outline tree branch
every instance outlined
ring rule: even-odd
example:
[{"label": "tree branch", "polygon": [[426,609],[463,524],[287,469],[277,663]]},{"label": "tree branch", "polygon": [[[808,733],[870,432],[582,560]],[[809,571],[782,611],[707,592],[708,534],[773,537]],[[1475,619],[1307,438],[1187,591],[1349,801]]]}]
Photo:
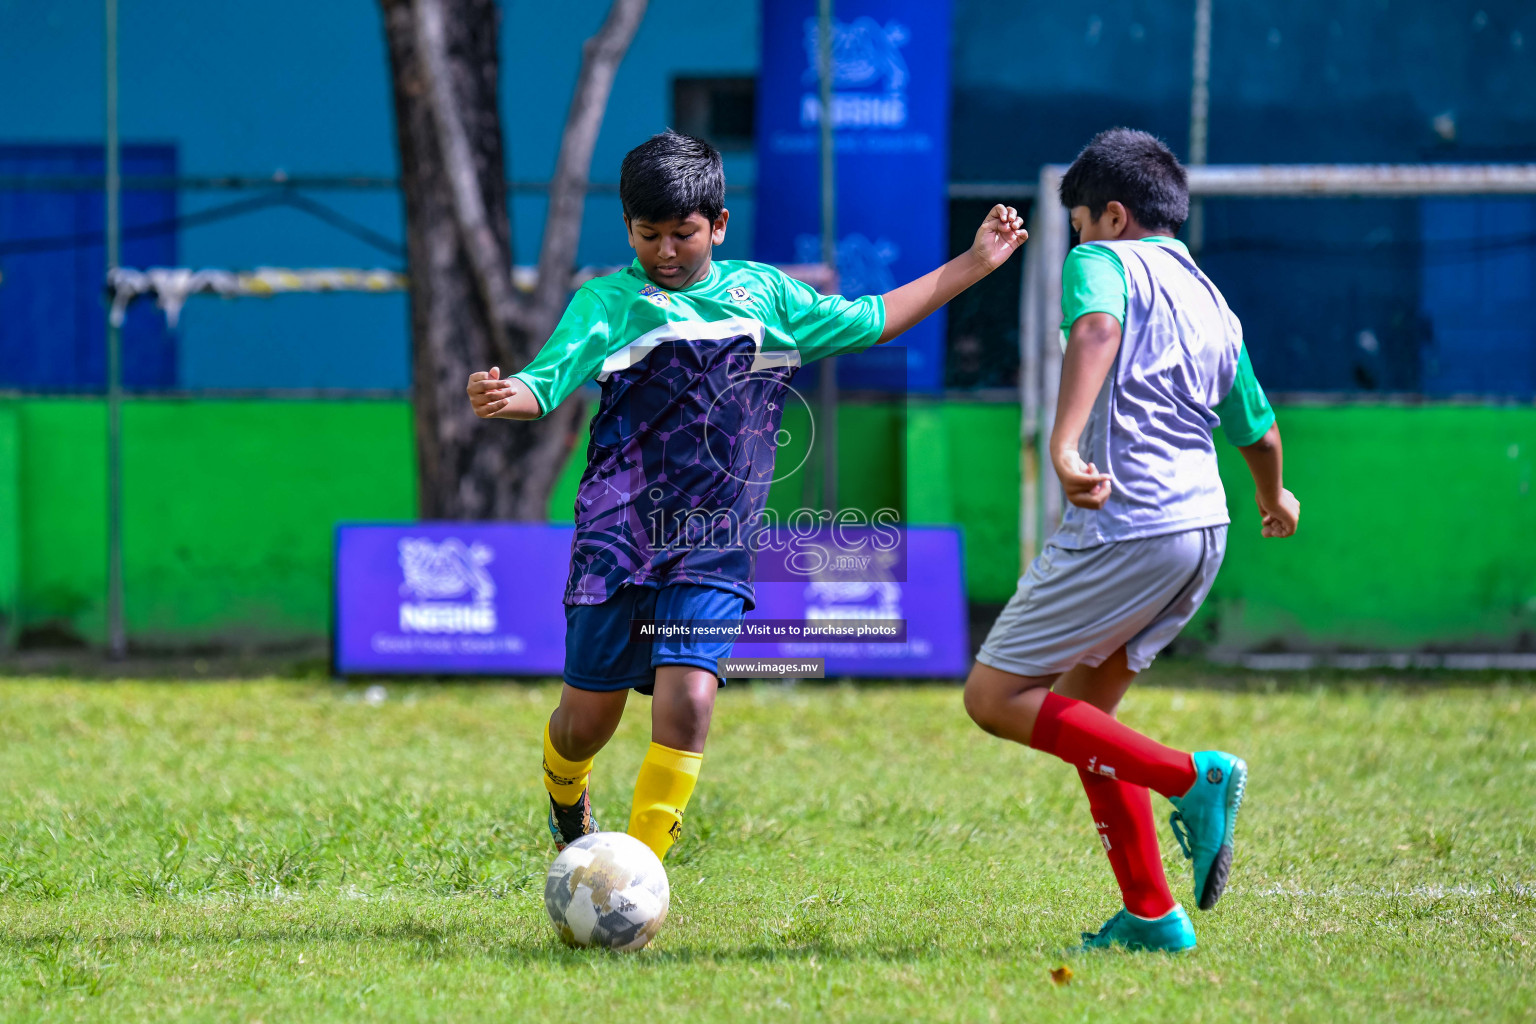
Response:
[{"label": "tree branch", "polygon": [[565,305],[579,238],[592,155],[617,70],[646,11],[647,0],[613,0],[601,29],[584,43],[582,64],[572,100],[549,193],[549,203],[538,265],[538,278],[534,293],[533,316],[541,321],[534,330],[539,333],[552,329],[556,311]]},{"label": "tree branch", "polygon": [[527,316],[511,284],[511,269],[488,219],[469,139],[454,95],[440,0],[414,0],[414,10],[422,64],[428,83],[428,97],[458,229],[475,278],[476,289],[485,304],[493,333],[492,342],[499,360],[511,368],[521,363],[509,339],[509,327],[522,326]]}]

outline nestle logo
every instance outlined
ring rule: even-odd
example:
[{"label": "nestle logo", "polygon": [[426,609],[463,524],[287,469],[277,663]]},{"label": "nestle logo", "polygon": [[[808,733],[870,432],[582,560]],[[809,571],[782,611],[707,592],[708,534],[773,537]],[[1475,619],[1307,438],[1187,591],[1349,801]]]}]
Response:
[{"label": "nestle logo", "polygon": [[459,538],[450,538],[439,543],[426,538],[402,538],[398,543],[399,564],[405,577],[400,592],[427,599],[454,598],[471,594],[477,600],[487,600],[494,597],[496,590],[494,582],[483,568],[495,558],[488,546],[478,543],[467,545]]},{"label": "nestle logo", "polygon": [[491,602],[497,587],[484,567],[495,558],[489,547],[479,543],[468,545],[456,537],[437,542],[427,538],[402,538],[398,543],[398,556],[404,579],[400,589],[401,594],[417,597],[417,601],[402,601],[398,609],[399,629],[403,632],[465,634],[490,634],[497,630],[496,608]]}]

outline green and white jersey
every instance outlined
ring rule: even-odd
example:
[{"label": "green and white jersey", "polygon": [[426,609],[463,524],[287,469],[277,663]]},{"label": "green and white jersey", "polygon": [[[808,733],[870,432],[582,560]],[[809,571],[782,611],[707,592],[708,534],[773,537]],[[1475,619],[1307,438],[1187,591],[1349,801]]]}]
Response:
[{"label": "green and white jersey", "polygon": [[851,300],[820,294],[769,265],[743,261],[715,261],[705,279],[681,290],[662,289],[648,279],[637,261],[623,271],[591,280],[578,289],[554,332],[536,358],[515,376],[528,386],[545,414],[583,383],[596,379],[603,391],[591,424],[588,460],[576,501],[576,532],[565,602],[572,605],[601,604],[621,585],[706,584],[741,593],[752,604],[753,553],[748,539],[764,508],[773,470],[785,392],[798,366],[826,356],[860,351],[878,342],[885,326],[885,305],[878,295]]},{"label": "green and white jersey", "polygon": [[1102,311],[1121,322],[1122,344],[1080,441],[1081,456],[1111,476],[1112,496],[1101,510],[1069,507],[1055,542],[1072,549],[1229,522],[1211,434],[1219,423],[1229,442],[1241,446],[1257,442],[1275,421],[1274,413],[1254,375],[1243,341],[1241,325],[1216,287],[1195,264],[1183,244],[1168,236],[1135,240],[1087,243],[1072,248],[1063,269],[1063,344],[1072,324],[1083,315]]}]

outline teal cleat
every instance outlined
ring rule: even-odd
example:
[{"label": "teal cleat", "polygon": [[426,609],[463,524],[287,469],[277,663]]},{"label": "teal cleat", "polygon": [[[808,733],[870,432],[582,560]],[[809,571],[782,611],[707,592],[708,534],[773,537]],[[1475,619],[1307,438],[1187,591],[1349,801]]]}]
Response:
[{"label": "teal cleat", "polygon": [[1181,906],[1176,905],[1166,915],[1153,920],[1138,917],[1123,909],[1109,919],[1097,933],[1083,933],[1082,950],[1108,948],[1117,945],[1133,951],[1182,952],[1196,947],[1196,938],[1190,918]]},{"label": "teal cleat", "polygon": [[1213,909],[1226,887],[1232,862],[1234,827],[1244,794],[1248,773],[1247,764],[1241,759],[1221,751],[1203,751],[1192,754],[1197,780],[1183,797],[1170,799],[1176,809],[1170,817],[1170,824],[1185,857],[1193,861],[1194,890],[1200,910]]}]

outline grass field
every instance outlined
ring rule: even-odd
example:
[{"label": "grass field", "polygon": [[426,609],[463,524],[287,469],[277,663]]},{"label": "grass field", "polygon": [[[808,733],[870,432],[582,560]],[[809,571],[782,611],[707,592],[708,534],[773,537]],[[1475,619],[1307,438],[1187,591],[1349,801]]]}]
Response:
[{"label": "grass field", "polygon": [[[1536,686],[1492,677],[1432,686],[1309,680],[1184,688],[1176,665],[1128,698],[1124,719],[1186,747],[1220,746],[1244,754],[1253,766],[1232,885],[1217,911],[1195,917],[1201,946],[1186,956],[1063,953],[1119,905],[1073,771],[1051,758],[987,738],[967,723],[954,688],[732,686],[722,696],[687,839],[669,860],[673,912],[657,944],[636,956],[567,950],[558,945],[542,911],[542,876],[550,858],[538,773],[540,726],[557,693],[552,686],[391,685],[382,704],[331,682],[121,683],[15,680],[0,683],[0,1020],[44,1020],[762,1020],[1531,1020],[1536,1008]],[[599,820],[621,828],[647,732],[641,698],[594,776]],[[1176,896],[1190,904],[1187,867],[1168,856]],[[1049,971],[1065,963],[1074,977],[1058,987]]]}]

